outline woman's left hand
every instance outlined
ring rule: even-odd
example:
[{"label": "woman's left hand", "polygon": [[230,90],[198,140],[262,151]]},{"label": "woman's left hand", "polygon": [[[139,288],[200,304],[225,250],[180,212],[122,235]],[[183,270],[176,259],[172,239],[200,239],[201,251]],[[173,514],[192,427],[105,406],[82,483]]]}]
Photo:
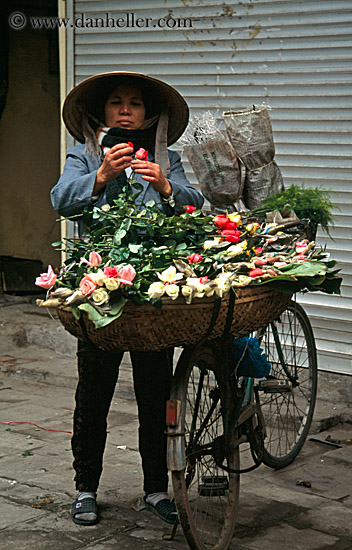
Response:
[{"label": "woman's left hand", "polygon": [[154,190],[160,193],[163,197],[168,198],[172,193],[172,188],[170,183],[164,176],[159,165],[153,162],[135,159],[131,163],[131,167],[133,171],[137,174],[141,174],[143,179],[151,183],[152,183]]}]

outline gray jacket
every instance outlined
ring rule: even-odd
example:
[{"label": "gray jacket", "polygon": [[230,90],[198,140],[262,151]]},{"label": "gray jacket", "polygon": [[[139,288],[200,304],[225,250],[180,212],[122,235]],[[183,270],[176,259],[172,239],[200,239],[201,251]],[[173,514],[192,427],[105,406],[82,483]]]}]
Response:
[{"label": "gray jacket", "polygon": [[[51,199],[54,209],[61,215],[65,217],[80,214],[85,207],[101,206],[106,203],[105,189],[96,199],[91,196],[94,185],[97,171],[103,161],[96,156],[92,156],[87,153],[83,144],[68,149],[64,170],[58,182],[51,191]],[[202,195],[187,181],[180,158],[176,152],[168,151],[170,162],[170,175],[168,179],[172,187],[175,198],[175,215],[184,212],[183,206],[189,204],[201,208],[204,201]],[[142,184],[143,190],[136,200],[136,204],[144,203],[152,199],[160,205],[160,209],[169,215],[173,213],[167,203],[162,203],[161,195],[155,191],[151,183],[144,181],[141,176],[136,174],[135,177],[138,183]],[[148,156],[150,162],[154,160],[153,152],[149,149]]]}]

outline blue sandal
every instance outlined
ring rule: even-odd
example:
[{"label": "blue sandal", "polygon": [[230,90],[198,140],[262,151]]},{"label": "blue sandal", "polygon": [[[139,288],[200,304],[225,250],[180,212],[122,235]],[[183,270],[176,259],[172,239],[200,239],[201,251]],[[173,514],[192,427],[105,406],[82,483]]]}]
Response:
[{"label": "blue sandal", "polygon": [[144,499],[145,507],[147,510],[152,512],[164,521],[170,524],[175,524],[177,521],[177,512],[176,507],[174,502],[169,499],[163,499],[158,502],[155,506],[147,502],[146,501],[146,496],[144,496],[143,501]]},{"label": "blue sandal", "polygon": [[[98,510],[95,499],[91,497],[87,497],[80,500],[76,499],[72,506],[72,518],[74,522],[79,525],[83,525],[87,526],[94,525],[98,522]],[[83,514],[93,514],[96,516],[91,519],[80,519],[79,516]]]}]

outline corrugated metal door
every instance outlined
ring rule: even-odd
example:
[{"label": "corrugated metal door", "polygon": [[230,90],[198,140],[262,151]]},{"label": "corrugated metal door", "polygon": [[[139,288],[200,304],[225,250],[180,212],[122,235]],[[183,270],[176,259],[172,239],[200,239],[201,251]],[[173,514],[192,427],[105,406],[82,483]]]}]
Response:
[{"label": "corrugated metal door", "polygon": [[340,260],[344,281],[341,297],[308,293],[300,298],[311,318],[319,350],[320,368],[351,374],[352,312],[352,217],[351,158],[352,2],[348,0],[273,1],[261,0],[230,2],[219,0],[181,0],[89,1],[71,0],[76,20],[74,32],[74,78],[75,84],[93,74],[110,70],[129,70],[143,72],[158,77],[175,86],[187,99],[192,112],[211,111],[221,117],[223,110],[245,108],[253,103],[260,104],[264,101],[272,107],[271,116],[277,153],[276,159],[283,172],[285,184],[306,182],[307,186],[325,186],[334,190],[334,201],[340,209],[336,211],[336,223],[332,231],[333,241],[320,232],[317,237],[320,244],[327,243],[333,257]]}]

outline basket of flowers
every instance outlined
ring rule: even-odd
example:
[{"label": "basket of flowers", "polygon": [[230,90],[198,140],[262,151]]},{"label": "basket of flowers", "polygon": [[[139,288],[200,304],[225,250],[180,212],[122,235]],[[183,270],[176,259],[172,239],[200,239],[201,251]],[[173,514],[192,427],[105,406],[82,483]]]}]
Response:
[{"label": "basket of flowers", "polygon": [[153,201],[137,208],[134,202],[135,196],[129,186],[111,208],[107,205],[83,213],[86,230],[81,239],[67,239],[53,244],[67,254],[64,265],[56,272],[49,266],[48,272],[37,278],[36,284],[48,290],[47,300],[37,300],[39,307],[56,307],[59,320],[68,331],[78,338],[88,338],[101,350],[155,350],[195,343],[205,337],[212,339],[221,336],[225,328],[231,293],[236,293],[230,331],[233,336],[242,336],[258,329],[279,316],[286,308],[293,293],[303,289],[338,293],[341,281],[334,267],[336,262],[327,259],[325,252],[306,239],[302,240],[297,226],[272,223],[259,223],[250,213],[240,214],[206,215],[188,204],[179,215],[171,217],[164,215]]}]

